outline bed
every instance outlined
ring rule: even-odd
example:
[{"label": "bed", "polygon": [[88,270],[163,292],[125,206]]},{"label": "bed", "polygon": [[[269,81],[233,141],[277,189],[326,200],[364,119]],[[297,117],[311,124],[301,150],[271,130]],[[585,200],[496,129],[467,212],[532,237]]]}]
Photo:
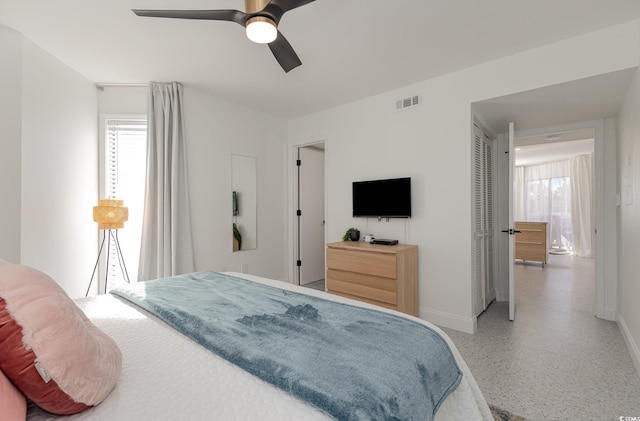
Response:
[{"label": "bed", "polygon": [[[116,385],[104,401],[98,405],[77,414],[65,416],[52,415],[30,403],[27,415],[28,421],[135,420],[325,420],[335,419],[326,412],[259,378],[206,349],[153,315],[119,296],[107,295],[77,299],[76,303],[96,326],[116,341],[122,353],[122,371]],[[450,349],[462,375],[459,384],[441,403],[435,415],[434,420],[493,420],[490,410],[469,369],[451,340],[437,327],[420,319],[359,302],[283,282],[245,274],[227,272],[229,276],[295,293],[381,312],[408,319],[428,327],[442,337]]]}]

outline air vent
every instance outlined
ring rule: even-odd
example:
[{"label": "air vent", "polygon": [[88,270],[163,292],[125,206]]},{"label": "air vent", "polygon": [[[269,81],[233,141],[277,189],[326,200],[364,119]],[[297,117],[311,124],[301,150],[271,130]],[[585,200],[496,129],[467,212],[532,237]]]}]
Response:
[{"label": "air vent", "polygon": [[420,99],[420,95],[416,95],[408,97],[396,101],[396,110],[401,110],[413,107],[420,105],[421,101]]}]

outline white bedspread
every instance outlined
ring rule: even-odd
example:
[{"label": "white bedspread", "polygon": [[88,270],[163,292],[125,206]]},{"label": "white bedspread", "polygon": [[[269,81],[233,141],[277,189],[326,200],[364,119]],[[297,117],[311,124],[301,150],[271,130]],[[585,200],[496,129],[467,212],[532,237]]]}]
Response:
[{"label": "white bedspread", "polygon": [[[79,305],[93,322],[117,342],[123,354],[123,372],[115,388],[103,403],[82,413],[70,416],[54,416],[30,405],[27,420],[32,421],[57,420],[112,420],[116,421],[171,420],[276,420],[280,421],[291,420],[327,420],[332,419],[320,410],[257,378],[210,352],[152,316],[108,294],[108,295],[78,300]],[[485,401],[463,358],[445,333],[432,324],[407,316],[428,325],[445,337],[451,347],[464,376],[460,385],[443,403],[436,415],[436,420],[494,420]],[[232,275],[307,294],[366,307],[380,308],[282,282],[239,273],[229,273]]]}]

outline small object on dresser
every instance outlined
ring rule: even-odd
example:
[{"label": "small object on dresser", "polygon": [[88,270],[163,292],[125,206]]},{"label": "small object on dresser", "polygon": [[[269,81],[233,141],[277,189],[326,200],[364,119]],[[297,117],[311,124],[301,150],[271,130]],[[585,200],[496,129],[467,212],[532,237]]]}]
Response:
[{"label": "small object on dresser", "polygon": [[374,244],[389,245],[396,245],[398,244],[398,240],[392,239],[375,239],[371,242]]},{"label": "small object on dresser", "polygon": [[359,241],[360,237],[360,231],[356,228],[349,228],[345,233],[342,238],[343,241]]}]

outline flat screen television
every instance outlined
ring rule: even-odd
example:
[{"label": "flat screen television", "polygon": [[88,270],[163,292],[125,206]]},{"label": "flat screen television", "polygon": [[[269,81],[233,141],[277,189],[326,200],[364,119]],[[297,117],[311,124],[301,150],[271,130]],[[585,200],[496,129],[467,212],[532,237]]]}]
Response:
[{"label": "flat screen television", "polygon": [[362,181],[357,181],[352,183],[352,195],[353,217],[401,218],[409,218],[412,216],[411,207],[411,177],[402,178]]}]

